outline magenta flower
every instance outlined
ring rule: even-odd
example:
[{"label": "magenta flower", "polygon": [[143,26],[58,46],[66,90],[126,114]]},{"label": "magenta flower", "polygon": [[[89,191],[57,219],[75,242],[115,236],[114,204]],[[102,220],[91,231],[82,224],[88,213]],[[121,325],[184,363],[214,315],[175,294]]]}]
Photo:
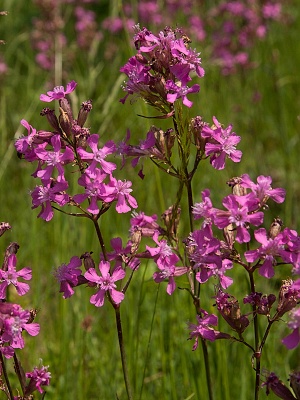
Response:
[{"label": "magenta flower", "polygon": [[36,336],[39,332],[40,328],[39,324],[35,323],[28,323],[31,316],[29,311],[22,309],[18,304],[14,304],[11,310],[10,316],[4,320],[3,326],[4,328],[4,332],[1,338],[6,342],[10,342],[10,345],[14,348],[24,348],[24,340],[22,336],[22,331],[25,330],[32,336]]},{"label": "magenta flower", "polygon": [[84,200],[89,199],[89,204],[86,210],[93,214],[98,214],[99,210],[98,201],[102,201],[108,193],[110,194],[114,191],[102,182],[108,176],[99,169],[95,168],[93,175],[94,179],[90,177],[84,173],[78,180],[78,184],[85,188],[85,194],[77,194],[73,196],[73,200],[78,203],[81,204]]},{"label": "magenta flower", "polygon": [[216,118],[217,117],[213,117],[214,127],[212,128],[206,125],[203,128],[201,134],[202,137],[207,139],[207,142],[205,146],[205,152],[206,156],[210,156],[210,162],[214,168],[220,170],[225,168],[225,161],[226,157],[230,158],[234,162],[240,162],[242,156],[242,152],[240,150],[236,150],[236,145],[240,142],[241,138],[235,134],[232,130],[232,125],[229,125],[227,128],[223,129],[222,126]]},{"label": "magenta flower", "polygon": [[213,342],[217,339],[225,338],[229,338],[230,336],[222,333],[214,329],[211,325],[215,326],[218,325],[218,317],[213,314],[208,314],[205,310],[201,310],[201,315],[197,315],[198,324],[188,323],[188,327],[191,332],[190,333],[189,339],[194,339],[195,337],[195,342],[193,346],[193,351],[197,349],[199,340],[199,338],[208,340]]},{"label": "magenta flower", "polygon": [[289,263],[291,259],[291,252],[284,250],[285,239],[283,233],[279,233],[275,238],[269,238],[267,232],[264,228],[260,228],[254,232],[255,239],[263,245],[259,249],[246,251],[244,254],[247,262],[253,262],[259,259],[264,259],[263,263],[259,269],[259,274],[269,279],[273,277],[275,272],[273,266],[277,264],[275,256],[280,256],[285,262]]},{"label": "magenta flower", "polygon": [[41,205],[42,209],[38,216],[48,222],[53,218],[54,212],[52,208],[51,203],[52,202],[56,203],[61,206],[65,205],[69,201],[69,197],[64,191],[68,188],[68,184],[66,181],[62,182],[52,183],[51,181],[44,186],[41,185],[36,187],[31,193],[32,199],[32,209],[36,208]]},{"label": "magenta flower", "polygon": [[280,203],[284,202],[286,191],[282,188],[272,189],[271,184],[273,179],[269,176],[266,177],[261,175],[257,177],[257,184],[252,182],[248,174],[243,174],[241,177],[241,186],[247,188],[251,189],[252,191],[260,201],[260,203],[264,203],[269,198],[273,199],[275,202]]},{"label": "magenta flower", "polygon": [[248,224],[252,224],[256,226],[260,225],[263,221],[264,216],[263,212],[256,212],[258,204],[258,200],[252,192],[247,195],[243,196],[227,195],[223,200],[223,204],[229,211],[214,210],[214,222],[216,226],[220,229],[224,229],[230,224],[234,224],[236,227],[236,238],[237,242],[242,243],[249,242],[251,238],[247,228]]},{"label": "magenta flower", "polygon": [[20,138],[16,140],[15,145],[16,150],[20,153],[24,155],[25,159],[30,162],[35,161],[37,158],[35,153],[33,149],[33,145],[37,137],[37,132],[25,119],[21,119],[21,124],[27,129],[28,135]]},{"label": "magenta flower", "polygon": [[132,234],[137,230],[141,231],[142,236],[153,237],[155,233],[159,233],[160,228],[158,224],[157,223],[157,215],[155,214],[151,216],[148,216],[143,212],[136,213],[135,210],[132,214],[132,217],[130,221],[131,228],[130,229],[130,233]]},{"label": "magenta flower", "polygon": [[133,182],[127,181],[117,180],[111,176],[109,184],[106,186],[107,190],[107,195],[103,196],[103,200],[108,203],[117,200],[116,209],[117,213],[124,213],[128,212],[133,208],[137,208],[138,206],[137,202],[134,197],[130,194],[132,191],[131,187]]},{"label": "magenta flower", "polygon": [[153,274],[153,278],[156,283],[159,283],[167,279],[168,279],[167,292],[170,296],[174,291],[176,287],[176,286],[174,278],[176,276],[180,276],[186,273],[188,269],[189,268],[183,267],[177,267],[175,264],[179,261],[179,257],[175,254],[172,254],[169,256],[164,257],[163,261],[158,264],[160,271]]},{"label": "magenta flower", "polygon": [[64,98],[65,96],[66,95],[74,91],[77,85],[77,83],[73,80],[67,84],[66,91],[63,86],[58,86],[54,87],[53,91],[49,91],[48,90],[47,95],[43,94],[40,95],[40,100],[46,102],[50,102],[54,100],[58,100]]},{"label": "magenta flower", "polygon": [[196,84],[195,84],[191,87],[186,86],[182,85],[176,85],[172,80],[168,80],[166,83],[166,88],[169,92],[170,91],[174,93],[168,93],[167,96],[167,101],[171,103],[174,103],[177,99],[182,98],[183,102],[184,105],[190,108],[191,107],[193,103],[189,100],[188,101],[187,95],[190,93],[198,93],[200,89],[200,85]]},{"label": "magenta flower", "polygon": [[225,276],[225,272],[229,269],[233,269],[233,263],[229,260],[226,259],[222,260],[222,266],[220,267],[214,264],[206,264],[208,265],[201,264],[199,268],[201,269],[196,273],[196,278],[200,283],[204,283],[207,282],[210,277],[214,277],[219,279],[220,285],[223,289],[227,289],[233,282],[233,279],[229,277]]},{"label": "magenta flower", "polygon": [[276,296],[274,294],[264,295],[262,293],[258,292],[254,292],[244,297],[243,302],[245,304],[251,304],[251,305],[256,307],[256,313],[264,315],[270,315],[270,311],[272,306],[276,300]]},{"label": "magenta flower", "polygon": [[58,174],[57,181],[60,182],[64,181],[64,170],[63,165],[70,162],[74,161],[74,154],[71,148],[67,146],[64,152],[61,152],[62,147],[60,135],[56,135],[51,138],[51,142],[54,151],[47,151],[44,146],[40,146],[35,149],[35,152],[38,158],[39,159],[47,164],[47,168],[38,170],[36,174],[43,182],[48,182],[52,175],[54,168],[57,168]]},{"label": "magenta flower", "polygon": [[287,324],[290,329],[293,329],[293,332],[287,336],[283,339],[282,338],[282,342],[289,350],[293,349],[298,346],[298,345],[300,341],[300,308],[296,308],[298,309],[293,309],[290,313],[290,319]]},{"label": "magenta flower", "polygon": [[78,153],[83,160],[87,160],[91,161],[90,166],[86,169],[86,173],[91,177],[95,178],[95,170],[99,163],[105,173],[110,174],[116,169],[116,164],[106,161],[105,158],[110,154],[114,153],[116,150],[116,146],[113,141],[109,141],[100,149],[98,149],[99,135],[93,134],[88,138],[87,142],[91,149],[92,153],[86,151],[82,149],[78,149]]},{"label": "magenta flower", "polygon": [[115,268],[111,274],[110,271],[110,262],[101,261],[99,265],[99,269],[101,273],[101,276],[99,276],[94,268],[90,268],[83,276],[89,281],[97,284],[98,289],[97,293],[91,296],[90,300],[91,304],[93,304],[97,307],[103,306],[106,293],[108,292],[112,300],[116,304],[120,304],[124,298],[124,294],[121,292],[116,290],[116,286],[115,282],[124,278],[126,274],[122,268]]},{"label": "magenta flower", "polygon": [[163,267],[164,263],[164,259],[173,255],[172,247],[168,244],[166,240],[158,240],[159,233],[155,233],[153,237],[154,242],[159,246],[154,248],[153,248],[147,245],[146,244],[146,248],[152,257],[159,267]]},{"label": "magenta flower", "polygon": [[51,374],[48,370],[49,366],[43,366],[39,368],[38,367],[34,367],[33,371],[28,373],[26,373],[26,377],[31,379],[30,380],[30,381],[26,387],[25,392],[26,396],[27,396],[33,393],[33,391],[37,390],[41,393],[43,393],[43,388],[42,390],[41,386],[49,386],[50,382]]},{"label": "magenta flower", "polygon": [[77,286],[78,282],[78,278],[81,274],[81,266],[82,262],[79,257],[73,256],[68,264],[63,264],[56,269],[53,274],[57,280],[60,284],[60,289],[59,291],[63,293],[63,298],[65,299],[71,297],[74,293],[73,287]]},{"label": "magenta flower", "polygon": [[212,203],[210,197],[210,193],[209,189],[205,189],[205,190],[201,192],[202,196],[202,202],[198,203],[194,203],[196,204],[192,207],[192,213],[195,220],[202,218],[204,218],[203,222],[202,227],[209,226],[212,224],[213,212],[213,208]]},{"label": "magenta flower", "polygon": [[[213,268],[216,267],[220,270],[222,269],[222,259],[219,251],[220,249],[220,241],[213,237],[210,229],[203,228],[203,229],[195,231],[190,234],[188,239],[189,255],[190,260],[193,262],[194,269],[200,268],[200,272],[198,278],[200,282],[205,282],[208,278],[206,275],[208,270],[204,269],[201,269],[203,267]],[[200,276],[202,271],[206,276]]]},{"label": "magenta flower", "polygon": [[21,278],[25,280],[30,280],[32,277],[32,272],[30,268],[23,268],[17,272],[16,267],[17,259],[15,254],[11,254],[8,258],[8,267],[7,271],[0,269],[0,299],[6,299],[6,291],[7,287],[11,284],[16,287],[17,293],[21,296],[25,295],[28,291],[30,287],[27,283],[18,282],[18,278]]},{"label": "magenta flower", "polygon": [[121,267],[123,262],[127,263],[130,259],[132,255],[131,254],[131,242],[129,241],[123,249],[122,243],[122,239],[119,237],[115,238],[112,238],[110,242],[112,247],[114,251],[109,253],[107,253],[107,258],[109,262],[113,260],[117,263],[115,263],[115,267]]}]

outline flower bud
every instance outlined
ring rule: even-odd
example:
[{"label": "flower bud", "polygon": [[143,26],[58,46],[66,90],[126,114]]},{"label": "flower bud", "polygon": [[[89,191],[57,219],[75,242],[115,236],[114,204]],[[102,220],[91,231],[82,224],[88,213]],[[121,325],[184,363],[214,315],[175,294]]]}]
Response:
[{"label": "flower bud", "polygon": [[232,194],[239,196],[243,196],[247,194],[247,189],[243,187],[240,185],[241,181],[241,178],[239,177],[233,177],[228,181],[226,182],[228,186],[232,188]]},{"label": "flower bud", "polygon": [[276,396],[277,396],[282,399],[289,400],[295,400],[295,398],[292,394],[290,390],[286,387],[282,381],[277,377],[275,373],[271,372],[268,376],[266,382],[265,382],[261,385],[267,387],[266,394],[269,395],[271,389]]},{"label": "flower bud", "polygon": [[292,289],[293,281],[292,279],[286,279],[288,280],[283,280],[280,289],[279,293],[279,297],[277,309],[277,313],[276,317],[281,317],[287,312],[291,310],[296,306],[299,299],[300,294],[298,290]]},{"label": "flower bud", "polygon": [[269,232],[269,236],[272,240],[273,239],[280,233],[283,223],[281,219],[277,217],[277,218],[274,219],[270,227]]},{"label": "flower bud", "polygon": [[78,114],[77,123],[80,127],[83,127],[87,119],[89,113],[92,109],[92,100],[87,100],[81,104],[81,107]]},{"label": "flower bud", "polygon": [[41,116],[46,116],[47,119],[49,123],[54,129],[57,132],[61,134],[62,133],[59,124],[57,117],[54,110],[47,107],[45,109],[44,107],[40,113]]},{"label": "flower bud", "polygon": [[136,251],[137,253],[141,241],[142,235],[142,229],[139,227],[135,227],[135,228],[131,234],[130,240],[131,242],[131,246],[130,253],[132,254],[136,254]]},{"label": "flower bud", "polygon": [[1,222],[0,225],[0,238],[7,230],[11,229],[11,227],[9,223],[5,222]]},{"label": "flower bud", "polygon": [[83,260],[83,264],[86,271],[87,271],[91,268],[95,268],[95,263],[91,256],[91,254],[94,252],[86,252],[80,256],[80,260],[81,259]]},{"label": "flower bud", "polygon": [[170,206],[161,216],[165,224],[168,233],[172,235],[172,236],[176,236],[178,224],[179,224],[181,210],[179,206],[176,210],[174,206]]},{"label": "flower bud", "polygon": [[59,119],[59,123],[64,133],[69,137],[70,137],[72,129],[72,123],[71,123],[67,112],[65,112],[60,106],[59,110],[60,112]]},{"label": "flower bud", "polygon": [[196,148],[202,152],[204,152],[205,149],[206,139],[201,136],[202,130],[203,128],[206,124],[203,120],[201,116],[197,116],[194,118],[192,118],[190,124],[189,129],[193,136]]}]

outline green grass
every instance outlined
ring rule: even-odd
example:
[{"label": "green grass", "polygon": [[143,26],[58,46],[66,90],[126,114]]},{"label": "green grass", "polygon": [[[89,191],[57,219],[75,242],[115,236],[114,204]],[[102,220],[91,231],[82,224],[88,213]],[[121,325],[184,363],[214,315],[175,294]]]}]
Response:
[{"label": "green grass", "polygon": [[[38,96],[48,90],[47,82],[53,80],[53,75],[40,70],[34,62],[34,53],[30,45],[31,18],[38,13],[33,4],[17,0],[3,1],[2,8],[9,11],[9,16],[1,17],[0,38],[7,42],[0,50],[9,66],[9,73],[0,79],[0,220],[9,221],[13,228],[0,239],[1,254],[11,241],[19,242],[18,267],[31,266],[33,272],[32,291],[19,302],[25,307],[35,307],[39,309],[37,320],[41,326],[41,332],[36,338],[26,337],[26,347],[19,355],[26,370],[39,363],[41,357],[52,373],[51,385],[47,391],[46,399],[117,399],[126,399],[117,340],[113,310],[107,303],[100,311],[89,303],[90,292],[81,287],[70,300],[63,300],[51,272],[54,267],[69,261],[71,257],[92,250],[97,258],[99,251],[92,224],[57,213],[50,224],[36,218],[38,210],[31,210],[29,191],[36,184],[30,175],[33,171],[32,166],[18,159],[14,150],[14,138],[25,132],[19,123],[23,117],[39,130],[48,126],[38,114],[43,106]],[[224,183],[231,177],[248,172],[253,179],[259,174],[272,175],[275,187],[286,187],[287,199],[283,206],[272,204],[269,211],[269,219],[280,215],[286,226],[300,229],[299,213],[300,195],[299,172],[299,133],[300,87],[299,12],[296,7],[293,14],[294,20],[289,26],[272,27],[266,41],[258,42],[251,55],[259,67],[225,78],[205,57],[205,49],[197,48],[202,54],[206,75],[201,81],[201,90],[190,115],[202,114],[209,123],[214,114],[225,125],[232,123],[236,133],[242,136],[240,147],[244,154],[241,164],[228,163],[225,171],[215,171],[205,162],[194,184],[195,201],[199,201],[201,192],[206,187],[211,189],[214,201],[220,206],[222,196],[229,191]],[[200,349],[192,353],[192,342],[188,340],[187,321],[195,322],[194,310],[185,291],[178,290],[171,298],[165,292],[165,283],[158,286],[151,281],[153,267],[150,263],[137,272],[122,308],[123,327],[129,368],[137,399],[204,400],[208,398],[203,360]],[[121,105],[118,101],[123,95],[120,86],[124,78],[120,76],[119,69],[134,52],[125,35],[116,39],[119,50],[109,63],[103,57],[103,47],[95,45],[95,52],[87,56],[76,54],[76,61],[68,70],[64,83],[72,79],[78,81],[78,88],[72,98],[78,109],[82,100],[93,98],[93,110],[89,118],[91,131],[101,133],[103,142],[109,139],[122,140],[128,127],[136,141],[145,136],[153,121],[137,117],[137,114],[154,115],[143,103]],[[216,400],[253,399],[254,372],[251,367],[251,351],[235,343],[219,341],[208,345]],[[134,181],[134,193],[141,208],[148,214],[160,214],[173,202],[177,184],[169,177],[153,171],[151,164],[145,164],[146,179],[143,183],[128,166],[119,175]],[[299,367],[297,357],[285,351],[279,339],[287,333],[282,324],[274,327],[275,334],[268,343],[263,354],[263,368],[274,370],[284,381],[292,368]],[[106,238],[118,236],[127,237],[129,216],[121,217],[110,213],[103,218],[102,226]],[[248,292],[245,277],[241,272],[236,294]],[[106,1],[102,12],[116,12]],[[252,98],[257,90],[261,96],[261,101],[254,103]],[[207,305],[211,304],[212,293],[208,290]],[[106,42],[114,43],[115,37],[107,37]],[[161,121],[161,127],[168,127],[168,121]],[[261,399],[267,398],[263,390]],[[271,394],[268,399],[276,398]]]}]

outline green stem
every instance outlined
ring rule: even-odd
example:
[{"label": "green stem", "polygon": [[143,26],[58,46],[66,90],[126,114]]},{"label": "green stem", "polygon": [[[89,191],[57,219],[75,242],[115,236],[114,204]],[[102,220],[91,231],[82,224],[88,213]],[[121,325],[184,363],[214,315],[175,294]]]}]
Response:
[{"label": "green stem", "polygon": [[13,400],[14,398],[10,384],[4,361],[4,359],[2,354],[0,351],[0,363],[2,370],[4,378],[5,384],[6,382],[7,389],[9,393],[9,396],[7,396],[11,399],[9,400]]},{"label": "green stem", "polygon": [[213,400],[212,383],[211,377],[210,366],[208,355],[207,344],[205,340],[201,338],[202,348],[204,359],[206,375],[207,386],[208,390],[209,400]]},{"label": "green stem", "polygon": [[118,336],[119,345],[121,357],[123,374],[125,384],[127,393],[128,400],[133,400],[133,397],[131,388],[129,380],[128,371],[126,360],[124,343],[123,338],[122,326],[121,322],[120,307],[116,307],[115,310],[116,321]]},{"label": "green stem", "polygon": [[104,260],[107,261],[107,257],[106,252],[104,241],[101,233],[99,225],[97,220],[93,220],[94,225],[97,235],[99,241],[103,254]]}]

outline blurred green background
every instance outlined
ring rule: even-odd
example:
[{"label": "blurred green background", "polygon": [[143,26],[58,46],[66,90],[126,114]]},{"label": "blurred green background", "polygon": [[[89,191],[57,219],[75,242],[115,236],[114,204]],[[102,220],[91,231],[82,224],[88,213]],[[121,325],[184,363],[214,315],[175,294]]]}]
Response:
[{"label": "blurred green background", "polygon": [[[140,102],[122,104],[118,101],[124,94],[120,86],[125,78],[118,71],[135,52],[129,33],[123,30],[115,34],[103,29],[101,39],[91,40],[90,48],[85,51],[77,47],[72,10],[76,3],[63,4],[58,10],[64,23],[61,29],[69,40],[67,48],[57,50],[54,71],[42,70],[35,61],[36,51],[32,46],[34,31],[33,20],[42,16],[37,1],[8,0],[0,2],[0,8],[10,13],[0,19],[0,38],[7,43],[0,47],[0,54],[7,66],[7,72],[0,74],[0,220],[9,222],[13,228],[0,239],[1,254],[12,240],[19,244],[18,267],[30,266],[33,270],[32,289],[23,299],[12,296],[11,301],[18,301],[24,307],[36,307],[39,311],[37,319],[41,326],[41,332],[36,338],[26,337],[26,347],[19,355],[26,371],[38,364],[41,357],[52,373],[51,383],[45,399],[109,399],[126,399],[122,377],[113,310],[106,304],[100,311],[89,303],[90,292],[80,287],[71,299],[63,300],[52,274],[53,268],[69,261],[71,257],[89,251],[99,254],[96,237],[88,221],[79,220],[57,213],[50,223],[36,218],[39,210],[31,210],[30,190],[34,188],[33,166],[18,159],[14,147],[15,138],[26,133],[19,121],[24,118],[37,129],[48,129],[46,121],[38,115],[43,106],[38,97],[56,85],[65,84],[73,79],[79,84],[71,98],[76,110],[85,99],[93,99],[93,108],[87,124],[93,133],[100,133],[103,141],[124,139],[129,128],[134,141],[144,137],[155,120],[140,118],[136,114],[153,115],[153,111]],[[244,152],[240,165],[228,162],[225,171],[214,171],[207,162],[202,164],[194,186],[195,200],[200,201],[201,189],[210,188],[216,206],[220,206],[222,197],[229,192],[225,182],[231,177],[247,173],[255,180],[258,175],[272,175],[274,187],[284,187],[287,192],[285,204],[279,206],[273,203],[268,211],[269,221],[280,215],[287,227],[300,229],[299,212],[300,184],[299,180],[300,66],[300,31],[299,8],[296,1],[286,3],[285,11],[289,16],[286,23],[271,23],[265,40],[257,40],[249,55],[257,67],[246,69],[241,68],[234,74],[224,76],[218,66],[210,61],[210,43],[193,41],[192,45],[200,51],[206,75],[200,82],[201,88],[199,95],[193,97],[191,116],[201,115],[209,123],[214,115],[226,126],[233,123],[233,130],[243,138],[238,148]],[[170,297],[165,294],[165,284],[155,285],[151,279],[154,268],[151,263],[138,271],[122,307],[123,324],[129,367],[137,399],[208,399],[201,351],[192,352],[192,342],[188,340],[187,321],[195,322],[194,310],[186,293],[180,290]],[[234,343],[220,341],[208,345],[216,400],[252,399],[254,377],[249,350]],[[170,178],[152,171],[151,165],[145,164],[146,179],[142,182],[129,165],[119,175],[133,181],[134,195],[144,213],[160,215],[172,202],[176,187]],[[291,369],[299,367],[299,352],[286,352],[279,339],[288,333],[283,324],[277,325],[264,350],[262,366],[277,373],[285,382]],[[118,236],[127,237],[130,217],[107,213],[101,225],[107,239]],[[102,1],[91,4],[98,26],[108,17],[124,17],[121,1]],[[281,277],[289,274],[288,267],[283,267],[272,287],[261,287],[260,291],[278,290]],[[239,285],[232,294],[248,293],[247,283],[241,271]],[[184,14],[179,12],[174,25],[185,24]],[[211,307],[212,288],[207,294],[207,306]],[[207,1],[199,6],[203,12],[208,8]],[[130,1],[133,10],[137,10],[138,2]],[[149,29],[156,33],[160,27],[151,25]],[[168,129],[168,121],[162,121],[160,126]],[[267,398],[263,389],[261,399]]]}]

